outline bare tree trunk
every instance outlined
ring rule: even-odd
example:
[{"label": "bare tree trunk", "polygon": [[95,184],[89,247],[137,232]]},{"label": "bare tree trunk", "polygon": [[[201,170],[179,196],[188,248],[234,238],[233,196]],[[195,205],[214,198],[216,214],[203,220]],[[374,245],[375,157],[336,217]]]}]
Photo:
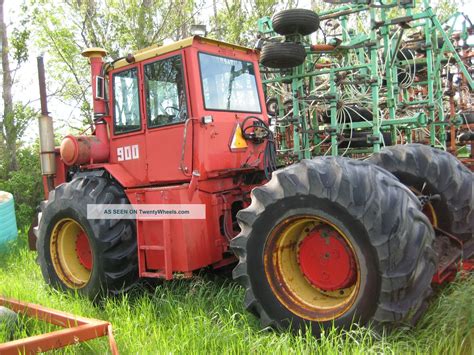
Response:
[{"label": "bare tree trunk", "polygon": [[213,0],[213,12],[214,18],[215,24],[214,22],[215,30],[215,34],[217,39],[219,40],[223,39],[221,37],[221,32],[219,27],[219,23],[217,5],[217,1],[215,0]]},{"label": "bare tree trunk", "polygon": [[0,21],[1,43],[2,68],[3,74],[3,82],[2,86],[3,90],[2,97],[3,95],[3,117],[1,117],[0,126],[2,138],[6,145],[6,149],[7,165],[10,171],[18,170],[17,160],[16,137],[16,129],[14,121],[12,90],[13,85],[12,80],[8,52],[9,51],[8,44],[7,30],[4,18],[4,0],[0,0]]},{"label": "bare tree trunk", "polygon": [[137,21],[137,26],[136,45],[137,49],[141,49],[149,46],[152,44],[153,30],[154,29],[150,29],[150,23],[149,18],[151,13],[153,13],[153,8],[154,2],[151,0],[143,0],[140,6],[139,13]]}]

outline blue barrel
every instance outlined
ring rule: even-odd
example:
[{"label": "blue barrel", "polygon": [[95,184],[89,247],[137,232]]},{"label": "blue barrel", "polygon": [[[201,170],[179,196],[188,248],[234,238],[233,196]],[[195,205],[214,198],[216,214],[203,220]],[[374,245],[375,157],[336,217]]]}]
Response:
[{"label": "blue barrel", "polygon": [[13,240],[17,238],[18,232],[16,221],[16,218],[14,206],[14,200],[12,194],[6,192],[0,191],[0,250],[5,248],[8,242]]}]

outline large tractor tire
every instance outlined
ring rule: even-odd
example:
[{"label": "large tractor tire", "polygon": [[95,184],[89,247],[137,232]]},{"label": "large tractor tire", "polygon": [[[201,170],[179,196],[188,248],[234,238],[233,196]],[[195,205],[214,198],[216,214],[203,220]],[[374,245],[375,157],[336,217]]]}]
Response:
[{"label": "large tractor tire", "polygon": [[295,67],[304,63],[306,56],[305,48],[302,44],[291,42],[268,42],[263,47],[260,56],[260,63],[264,66],[269,68],[282,69]]},{"label": "large tractor tire", "polygon": [[421,212],[418,198],[391,175],[372,164],[339,157],[327,157],[306,160],[275,172],[267,184],[252,190],[252,205],[238,213],[237,218],[242,232],[230,243],[240,260],[232,275],[246,288],[245,307],[260,318],[262,325],[281,329],[304,330],[310,326],[314,335],[319,335],[322,327],[334,326],[348,328],[354,322],[388,327],[400,323],[413,324],[426,308],[426,299],[431,293],[430,283],[435,270],[435,255],[432,248],[434,233],[428,218]]},{"label": "large tractor tire", "polygon": [[272,25],[275,32],[281,35],[294,35],[292,34],[308,35],[318,30],[320,21],[318,14],[311,10],[305,9],[287,9],[289,10],[284,10],[277,13],[272,17]]},{"label": "large tractor tire", "polygon": [[440,195],[438,199],[432,200],[425,205],[424,210],[434,226],[453,234],[465,240],[472,239],[474,232],[474,174],[452,155],[444,151],[420,144],[409,144],[405,145],[397,145],[384,148],[381,152],[370,157],[368,161],[381,167],[395,175],[401,182],[413,190],[416,194],[428,196]]},{"label": "large tractor tire", "polygon": [[87,219],[87,204],[127,204],[128,200],[120,186],[103,177],[77,177],[70,182],[61,185],[51,192],[42,212],[39,229],[39,237],[37,241],[38,259],[42,273],[47,283],[56,288],[76,292],[93,299],[99,295],[108,294],[118,294],[129,289],[138,279],[137,245],[134,220],[123,219]]}]

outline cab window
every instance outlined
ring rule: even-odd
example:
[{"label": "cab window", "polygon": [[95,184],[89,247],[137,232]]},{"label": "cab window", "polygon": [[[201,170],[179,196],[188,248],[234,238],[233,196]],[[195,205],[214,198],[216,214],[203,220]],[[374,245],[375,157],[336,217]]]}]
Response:
[{"label": "cab window", "polygon": [[255,113],[261,113],[260,103],[254,67],[252,62],[245,61],[203,53],[199,53],[199,58],[202,88],[204,99],[204,105],[207,110],[232,111]]},{"label": "cab window", "polygon": [[133,68],[114,74],[113,75],[114,112],[114,134],[120,134],[140,130],[141,128],[141,123],[139,99],[138,72],[137,68]]},{"label": "cab window", "polygon": [[187,110],[182,60],[181,56],[178,55],[144,65],[146,107],[148,125],[150,128],[173,124],[180,123],[186,120],[187,116]]}]

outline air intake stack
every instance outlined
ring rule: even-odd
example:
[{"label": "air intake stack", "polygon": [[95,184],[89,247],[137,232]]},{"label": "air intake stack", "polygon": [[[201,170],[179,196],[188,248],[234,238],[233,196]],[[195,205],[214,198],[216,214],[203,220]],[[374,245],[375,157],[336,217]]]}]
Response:
[{"label": "air intake stack", "polygon": [[61,144],[60,151],[61,157],[64,163],[69,166],[107,162],[109,155],[109,136],[106,122],[104,118],[107,114],[107,108],[105,98],[105,80],[102,72],[103,64],[103,58],[107,53],[103,48],[88,48],[82,52],[82,55],[88,59],[91,66],[91,79],[93,99],[93,113],[95,130],[93,136],[75,136],[69,135],[64,138]]},{"label": "air intake stack", "polygon": [[82,52],[82,56],[88,58],[91,66],[91,82],[92,86],[93,102],[94,120],[101,120],[106,113],[105,92],[105,85],[104,78],[102,72],[103,63],[103,59],[107,54],[105,49],[95,47],[86,49]]}]

